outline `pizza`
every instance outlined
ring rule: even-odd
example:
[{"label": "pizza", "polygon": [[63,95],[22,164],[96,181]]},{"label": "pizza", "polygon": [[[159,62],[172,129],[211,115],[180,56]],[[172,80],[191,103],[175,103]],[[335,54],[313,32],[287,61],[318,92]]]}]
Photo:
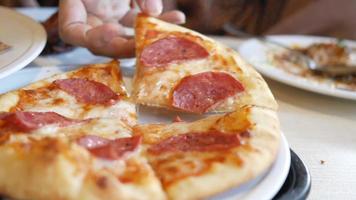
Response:
[{"label": "pizza", "polygon": [[275,112],[271,110],[259,107],[249,106],[245,106],[233,112],[223,115],[213,116],[197,121],[189,123],[185,122],[178,122],[167,125],[161,124],[135,125],[134,130],[135,135],[142,136],[146,156],[155,173],[160,180],[165,191],[170,199],[200,199],[208,197],[237,186],[256,177],[269,168],[275,159],[278,150],[280,133],[279,128],[278,119]]},{"label": "pizza", "polygon": [[[198,33],[139,14],[136,22],[137,52],[137,67],[134,78],[132,92],[127,92],[118,61],[101,64],[89,64],[72,71],[62,73],[40,80],[18,89],[0,95],[0,194],[11,199],[56,200],[143,199],[198,199],[211,197],[227,190],[245,183],[266,172],[271,166],[277,155],[281,135],[276,111],[277,105],[267,85],[258,73],[241,59],[234,51]],[[140,124],[136,108],[138,104],[188,112],[194,115],[209,112],[220,112],[209,115],[198,115],[202,120],[187,122],[177,116],[171,124]]]},{"label": "pizza", "polygon": [[137,68],[134,79],[132,97],[136,103],[145,105],[161,107],[193,113],[220,112],[233,112],[236,108],[248,105],[255,105],[269,108],[276,109],[277,105],[267,85],[259,74],[248,64],[233,50],[203,35],[182,27],[164,22],[155,18],[139,15],[136,20],[135,34],[136,44],[136,66]]},{"label": "pizza", "polygon": [[6,196],[16,199],[33,199],[37,200],[50,199],[165,199],[165,194],[162,189],[159,181],[154,174],[146,159],[141,154],[141,137],[133,137],[120,134],[107,134],[101,135],[99,131],[92,135],[91,125],[87,125],[85,122],[81,124],[81,132],[71,132],[65,131],[67,137],[63,137],[61,129],[51,132],[52,137],[34,130],[20,134],[13,134],[5,140],[3,138],[0,147],[0,163],[2,163],[0,173],[0,193]]}]

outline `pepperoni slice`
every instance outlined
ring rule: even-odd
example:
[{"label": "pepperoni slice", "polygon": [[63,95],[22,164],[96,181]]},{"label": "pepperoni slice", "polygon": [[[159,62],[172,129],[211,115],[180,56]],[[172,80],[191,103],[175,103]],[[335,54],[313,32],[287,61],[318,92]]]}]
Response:
[{"label": "pepperoni slice", "polygon": [[70,79],[63,79],[54,81],[54,84],[58,87],[76,98],[78,102],[89,104],[103,104],[105,105],[110,104],[108,105],[115,103],[119,98],[120,97],[107,86],[99,82],[94,81],[85,79],[76,78],[72,78]]},{"label": "pepperoni slice", "polygon": [[180,151],[178,152],[197,151],[221,151],[228,150],[232,148],[237,147],[241,145],[241,139],[240,134],[228,134],[222,133],[218,131],[211,131],[203,133],[188,133],[170,137],[150,147],[148,150],[150,153],[157,154],[164,152],[175,152]]},{"label": "pepperoni slice", "polygon": [[15,112],[9,113],[4,113],[0,114],[0,121],[2,121],[1,129],[8,129],[23,132],[29,132],[44,126],[46,125],[55,124],[62,127],[70,125],[76,123],[83,122],[80,120],[76,120],[67,118],[54,112],[26,112],[19,111]]},{"label": "pepperoni slice", "polygon": [[197,113],[202,113],[206,112],[209,108],[218,102],[236,94],[237,93],[243,91],[244,89],[243,85],[237,80],[229,74],[220,72],[204,72],[194,75],[188,76],[182,79],[174,89],[172,96],[172,106],[179,109],[190,112]]},{"label": "pepperoni slice", "polygon": [[111,160],[115,160],[119,159],[127,153],[130,152],[134,151],[138,147],[141,142],[141,138],[140,136],[136,136],[128,138],[121,138],[113,140],[109,140],[98,136],[94,136],[90,135],[91,136],[85,136],[77,140],[77,143],[82,146],[86,148],[95,156],[104,159]]},{"label": "pepperoni slice", "polygon": [[184,38],[174,37],[168,37],[156,41],[144,48],[141,54],[140,60],[144,66],[149,67],[162,67],[168,64],[177,62],[182,61],[205,58],[209,56],[209,54],[206,49],[197,43],[193,41]]}]

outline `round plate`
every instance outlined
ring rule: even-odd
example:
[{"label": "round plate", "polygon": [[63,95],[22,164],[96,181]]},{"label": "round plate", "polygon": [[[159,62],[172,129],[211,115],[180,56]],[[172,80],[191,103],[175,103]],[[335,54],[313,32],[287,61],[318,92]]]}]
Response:
[{"label": "round plate", "polygon": [[[287,72],[272,65],[268,59],[267,52],[271,50],[268,46],[261,42],[255,39],[250,39],[242,43],[238,49],[243,58],[253,65],[259,72],[268,77],[286,84],[310,91],[326,95],[338,97],[348,99],[356,100],[356,92],[336,88],[332,84],[325,82],[321,82],[303,77],[291,74]],[[336,39],[324,37],[302,36],[282,36],[270,36],[269,39],[273,40],[288,46],[292,46],[296,45],[301,46],[305,46],[309,45],[313,43],[324,42],[335,42]],[[353,48],[356,48],[356,42],[346,40],[342,43]]]},{"label": "round plate", "polygon": [[11,46],[11,49],[5,51],[0,54],[0,79],[23,68],[38,56],[43,49],[45,45],[46,41],[46,33],[42,25],[28,17],[21,14],[11,9],[3,7],[0,7],[0,41]]}]

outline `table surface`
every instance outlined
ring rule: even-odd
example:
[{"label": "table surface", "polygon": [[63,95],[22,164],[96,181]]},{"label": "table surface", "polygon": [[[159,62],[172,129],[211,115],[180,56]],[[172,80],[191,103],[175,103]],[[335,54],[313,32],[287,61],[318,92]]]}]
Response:
[{"label": "table surface", "polygon": [[[299,155],[309,168],[312,178],[312,187],[309,199],[356,199],[356,101],[346,100],[317,94],[288,86],[270,79],[265,78],[279,104],[279,115],[283,132],[286,136],[291,148]],[[39,57],[26,67],[37,67],[67,65],[74,65],[107,61],[109,59],[91,55],[87,50],[79,48],[71,52],[56,56]],[[37,12],[31,9],[27,10],[19,10],[30,16],[40,19],[44,19],[53,11],[49,10],[41,10],[41,12]],[[223,37],[217,37],[217,39],[236,49],[241,42],[241,40]],[[127,60],[128,65],[133,61]]]}]

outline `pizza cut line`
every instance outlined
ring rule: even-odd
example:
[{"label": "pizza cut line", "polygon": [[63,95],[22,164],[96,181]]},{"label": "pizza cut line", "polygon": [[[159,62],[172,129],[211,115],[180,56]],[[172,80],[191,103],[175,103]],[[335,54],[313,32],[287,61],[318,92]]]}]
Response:
[{"label": "pizza cut line", "polygon": [[[0,163],[5,163],[0,165],[0,194],[13,199],[55,200],[100,199],[198,199],[210,197],[253,179],[267,170],[275,160],[279,148],[280,134],[279,122],[276,113],[276,103],[264,80],[233,51],[200,34],[178,26],[166,23],[140,14],[136,19],[137,64],[132,93],[126,91],[118,61],[101,64],[86,65],[76,70],[55,75],[10,92],[0,95]],[[136,104],[141,104],[199,114],[207,112],[221,112],[193,122],[186,122],[178,117],[170,124],[137,124]]]}]

